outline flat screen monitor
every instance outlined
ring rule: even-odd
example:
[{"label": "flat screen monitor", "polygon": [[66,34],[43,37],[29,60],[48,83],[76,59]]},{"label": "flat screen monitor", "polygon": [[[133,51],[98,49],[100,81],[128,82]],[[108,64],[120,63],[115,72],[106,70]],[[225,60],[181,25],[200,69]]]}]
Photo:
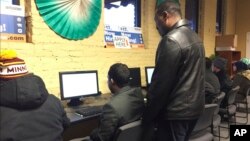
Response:
[{"label": "flat screen monitor", "polygon": [[141,87],[141,75],[140,68],[138,67],[134,67],[136,68],[129,68],[130,72],[130,78],[129,82],[130,86],[135,87]]},{"label": "flat screen monitor", "polygon": [[148,66],[146,67],[145,68],[146,82],[147,87],[150,85],[152,77],[154,71],[154,67],[152,66]]},{"label": "flat screen monitor", "polygon": [[70,102],[67,104],[70,106],[77,106],[81,104],[82,102],[80,99],[80,98],[99,95],[98,77],[98,73],[97,70],[94,70],[90,71],[75,71],[59,72],[60,90],[61,98],[62,100],[66,100],[70,99]]}]

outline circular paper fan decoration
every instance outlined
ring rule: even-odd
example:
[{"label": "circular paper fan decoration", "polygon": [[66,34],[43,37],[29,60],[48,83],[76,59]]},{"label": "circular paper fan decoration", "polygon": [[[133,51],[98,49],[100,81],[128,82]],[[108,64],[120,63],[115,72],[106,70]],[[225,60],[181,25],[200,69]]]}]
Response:
[{"label": "circular paper fan decoration", "polygon": [[36,4],[40,14],[51,29],[62,37],[73,40],[78,40],[86,38],[93,34],[96,30],[99,23],[101,14],[102,6],[102,0],[36,0]]}]

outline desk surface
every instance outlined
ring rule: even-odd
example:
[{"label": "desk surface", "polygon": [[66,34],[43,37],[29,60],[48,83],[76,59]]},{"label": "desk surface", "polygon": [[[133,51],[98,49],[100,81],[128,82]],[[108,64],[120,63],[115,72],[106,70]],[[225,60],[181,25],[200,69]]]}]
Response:
[{"label": "desk surface", "polygon": [[78,106],[70,107],[67,105],[67,101],[64,101],[62,102],[65,110],[69,119],[70,119],[71,123],[78,122],[76,121],[83,120],[87,120],[87,119],[82,117],[82,116],[75,113],[75,110],[83,108],[86,108],[90,106],[96,106],[105,105],[103,104],[107,103],[111,96],[109,95],[111,94],[102,94],[102,95],[94,97],[89,97],[85,98],[83,104]]},{"label": "desk surface", "polygon": [[85,118],[77,114],[75,114],[75,110],[77,109],[86,107],[91,106],[96,106],[103,105],[108,102],[111,96],[109,95],[111,94],[102,94],[102,95],[95,97],[89,97],[84,99],[84,103],[81,105],[74,107],[68,107],[67,105],[67,101],[62,101],[62,103],[64,107],[68,117],[69,118],[71,123],[70,127],[65,130],[63,134],[63,140],[66,141],[76,138],[78,138],[90,135],[91,131],[96,128],[97,128],[99,120],[99,116],[89,118]]}]

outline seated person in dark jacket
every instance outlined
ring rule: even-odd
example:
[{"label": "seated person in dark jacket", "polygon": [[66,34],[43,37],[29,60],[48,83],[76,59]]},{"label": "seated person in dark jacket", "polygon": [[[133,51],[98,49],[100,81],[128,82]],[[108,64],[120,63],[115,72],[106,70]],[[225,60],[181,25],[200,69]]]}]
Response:
[{"label": "seated person in dark jacket", "polygon": [[234,72],[235,70],[237,74],[233,77],[233,87],[237,86],[241,86],[240,87],[238,94],[237,92],[236,99],[242,99],[246,97],[246,94],[248,90],[250,87],[250,70],[248,70],[248,67],[246,63],[245,65],[245,63],[241,61],[238,61],[234,63]]},{"label": "seated person in dark jacket", "polygon": [[241,58],[240,61],[247,65],[247,69],[250,70],[250,59],[248,58]]},{"label": "seated person in dark jacket", "polygon": [[220,84],[220,88],[222,92],[225,92],[225,97],[222,101],[220,106],[223,107],[225,107],[227,104],[226,100],[227,96],[227,94],[232,88],[232,82],[226,72],[225,67],[226,69],[227,60],[224,58],[218,57],[214,59],[213,64],[213,72],[215,73],[219,80]]},{"label": "seated person in dark jacket", "polygon": [[59,99],[54,96],[49,94],[42,79],[34,74],[28,73],[24,60],[16,57],[15,51],[11,50],[1,50],[0,55],[0,122],[0,141],[62,141],[62,134],[64,130],[69,124],[69,120]]},{"label": "seated person in dark jacket", "polygon": [[104,105],[103,109],[103,113],[100,120],[99,127],[92,132],[90,136],[91,140],[96,141],[112,141],[114,135],[118,128],[118,127],[140,119],[142,115],[144,108],[144,103],[143,96],[141,90],[141,88],[133,88],[129,86],[129,79],[130,73],[128,68],[126,64],[116,63],[110,67],[108,74],[108,86],[112,93],[112,97],[110,101],[106,104]]},{"label": "seated person in dark jacket", "polygon": [[206,62],[205,79],[205,101],[207,104],[212,103],[215,99],[220,93],[220,84],[217,76],[212,72],[212,67],[211,69],[212,63],[211,59],[210,59],[206,57]]}]

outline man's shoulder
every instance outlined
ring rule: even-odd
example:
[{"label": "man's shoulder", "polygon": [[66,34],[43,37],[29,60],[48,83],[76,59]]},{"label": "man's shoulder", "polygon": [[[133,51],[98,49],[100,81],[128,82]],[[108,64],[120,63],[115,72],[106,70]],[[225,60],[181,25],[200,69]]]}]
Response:
[{"label": "man's shoulder", "polygon": [[143,97],[141,88],[137,87],[133,87],[135,88],[129,88],[128,90],[118,94],[112,98],[109,102],[109,104],[114,105],[123,105],[121,104],[125,103],[129,102],[129,99],[142,99],[143,101]]},{"label": "man's shoulder", "polygon": [[176,28],[172,30],[172,31],[167,34],[165,38],[168,40],[172,40],[176,42],[184,47],[183,45],[188,46],[195,43],[202,43],[202,41],[199,37],[198,34],[193,31],[187,26],[182,26],[177,28]]}]

